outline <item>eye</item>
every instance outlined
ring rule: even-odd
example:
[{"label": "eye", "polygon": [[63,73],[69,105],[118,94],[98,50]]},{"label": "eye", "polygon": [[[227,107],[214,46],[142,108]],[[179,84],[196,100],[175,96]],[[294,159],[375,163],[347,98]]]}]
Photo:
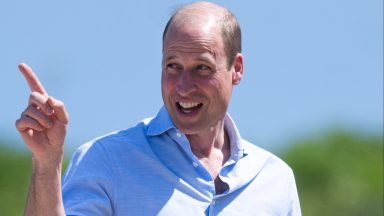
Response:
[{"label": "eye", "polygon": [[177,65],[173,63],[169,63],[169,65],[168,63],[166,67],[169,68],[176,69],[177,67]]},{"label": "eye", "polygon": [[205,65],[199,65],[198,67],[197,65],[197,70],[205,70],[209,69],[209,67]]},{"label": "eye", "polygon": [[178,64],[172,63],[168,63],[166,66],[166,71],[171,74],[175,74],[179,72],[181,69],[181,68]]},{"label": "eye", "polygon": [[199,64],[196,68],[196,70],[199,75],[206,76],[210,74],[211,74],[212,71],[210,67],[206,65],[202,64],[200,66]]}]

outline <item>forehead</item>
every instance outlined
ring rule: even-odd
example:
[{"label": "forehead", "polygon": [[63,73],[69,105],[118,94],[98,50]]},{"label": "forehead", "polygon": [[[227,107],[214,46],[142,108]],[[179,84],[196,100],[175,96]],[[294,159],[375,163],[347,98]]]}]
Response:
[{"label": "forehead", "polygon": [[222,38],[220,29],[217,23],[211,19],[203,22],[198,20],[195,22],[176,22],[171,25],[164,39],[163,51],[167,52],[172,51],[180,51],[182,50],[191,52],[196,51],[207,51],[215,54],[223,50]]}]

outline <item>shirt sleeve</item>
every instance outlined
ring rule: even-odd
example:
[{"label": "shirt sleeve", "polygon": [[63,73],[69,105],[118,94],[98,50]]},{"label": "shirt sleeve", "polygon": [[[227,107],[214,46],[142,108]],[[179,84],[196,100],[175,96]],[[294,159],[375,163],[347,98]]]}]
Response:
[{"label": "shirt sleeve", "polygon": [[64,207],[67,215],[113,215],[112,199],[112,174],[113,166],[107,155],[106,150],[100,143],[96,142],[94,143],[88,143],[80,147],[74,154],[63,178],[62,188]]},{"label": "shirt sleeve", "polygon": [[291,169],[290,187],[289,202],[289,209],[288,216],[301,216],[301,210],[300,205],[299,198],[296,185],[295,178],[293,173]]}]

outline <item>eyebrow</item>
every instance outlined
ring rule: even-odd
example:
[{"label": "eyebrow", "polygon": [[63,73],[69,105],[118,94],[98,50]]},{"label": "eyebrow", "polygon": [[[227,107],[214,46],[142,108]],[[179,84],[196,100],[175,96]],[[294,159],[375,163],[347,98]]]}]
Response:
[{"label": "eyebrow", "polygon": [[[210,58],[206,57],[200,57],[202,56],[198,57],[194,60],[209,62],[213,62],[212,61]],[[165,61],[168,61],[179,58],[176,56],[178,55],[170,55],[171,56],[167,56],[165,59]],[[216,56],[214,54],[214,60]]]},{"label": "eyebrow", "polygon": [[177,58],[177,56],[175,55],[171,55],[167,57],[166,57],[165,61],[167,61],[172,60]]},{"label": "eyebrow", "polygon": [[[211,61],[211,58],[207,57],[199,57],[197,58],[196,59],[196,60],[203,61]],[[215,55],[214,58],[215,60]]]}]

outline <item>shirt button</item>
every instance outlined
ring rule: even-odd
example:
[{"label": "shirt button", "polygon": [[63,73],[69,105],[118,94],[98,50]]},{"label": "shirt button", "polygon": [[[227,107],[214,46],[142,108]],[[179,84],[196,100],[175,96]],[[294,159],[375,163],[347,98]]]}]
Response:
[{"label": "shirt button", "polygon": [[176,136],[179,138],[182,136],[181,133],[176,133]]},{"label": "shirt button", "polygon": [[198,167],[198,163],[197,162],[193,162],[193,165],[196,169]]}]

